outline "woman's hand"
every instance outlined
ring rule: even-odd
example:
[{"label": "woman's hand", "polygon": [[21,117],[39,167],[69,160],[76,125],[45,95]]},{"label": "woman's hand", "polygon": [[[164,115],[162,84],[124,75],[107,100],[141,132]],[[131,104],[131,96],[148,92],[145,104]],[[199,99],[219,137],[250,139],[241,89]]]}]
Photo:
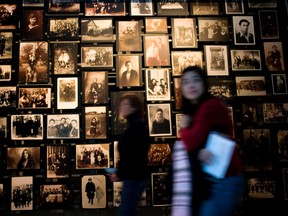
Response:
[{"label": "woman's hand", "polygon": [[201,149],[198,154],[198,157],[199,161],[205,164],[211,164],[213,161],[214,157],[213,155],[209,150],[205,149]]},{"label": "woman's hand", "polygon": [[183,115],[181,120],[179,124],[180,129],[181,128],[185,128],[189,126],[190,126],[191,122],[192,122],[192,118],[188,115]]}]

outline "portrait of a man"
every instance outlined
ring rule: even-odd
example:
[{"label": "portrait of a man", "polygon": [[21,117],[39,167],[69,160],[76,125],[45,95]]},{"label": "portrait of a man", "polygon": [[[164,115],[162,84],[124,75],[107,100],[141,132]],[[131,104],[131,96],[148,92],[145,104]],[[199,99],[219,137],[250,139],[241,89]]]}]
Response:
[{"label": "portrait of a man", "polygon": [[254,25],[253,21],[253,17],[245,16],[247,17],[235,17],[237,16],[233,17],[234,33],[234,41],[236,45],[253,45],[255,44]]}]

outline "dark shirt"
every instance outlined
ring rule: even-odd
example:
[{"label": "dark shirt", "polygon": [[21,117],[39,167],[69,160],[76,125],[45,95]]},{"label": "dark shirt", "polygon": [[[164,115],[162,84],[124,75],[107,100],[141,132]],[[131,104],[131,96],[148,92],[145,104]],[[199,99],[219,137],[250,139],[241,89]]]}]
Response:
[{"label": "dark shirt", "polygon": [[240,32],[236,34],[236,43],[254,43],[254,39],[252,34],[250,33],[248,33],[248,40],[243,34],[242,36]]},{"label": "dark shirt", "polygon": [[151,134],[165,134],[170,133],[170,125],[169,120],[165,119],[164,118],[162,122],[157,122],[155,119],[152,124]]}]

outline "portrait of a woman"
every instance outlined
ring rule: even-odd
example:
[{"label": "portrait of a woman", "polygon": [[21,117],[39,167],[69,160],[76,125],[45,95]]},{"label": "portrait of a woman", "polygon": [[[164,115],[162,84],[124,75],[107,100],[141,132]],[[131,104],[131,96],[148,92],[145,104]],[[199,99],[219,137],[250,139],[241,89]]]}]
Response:
[{"label": "portrait of a woman", "polygon": [[32,156],[31,155],[31,151],[27,149],[24,149],[22,153],[21,158],[18,163],[17,166],[18,169],[34,169],[35,167],[35,162]]}]

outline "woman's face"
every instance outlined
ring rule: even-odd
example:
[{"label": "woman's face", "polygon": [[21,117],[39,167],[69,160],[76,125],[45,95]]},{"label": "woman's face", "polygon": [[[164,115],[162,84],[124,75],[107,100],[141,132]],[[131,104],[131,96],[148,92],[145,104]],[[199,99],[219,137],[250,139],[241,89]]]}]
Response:
[{"label": "woman's face", "polygon": [[202,78],[195,72],[191,71],[192,72],[187,72],[182,76],[181,85],[181,89],[183,97],[189,100],[193,103],[197,103],[198,101],[204,93],[205,91],[205,86]]},{"label": "woman's face", "polygon": [[31,25],[32,23],[32,25],[36,24],[36,20],[37,22],[36,17],[33,17],[29,19]]},{"label": "woman's face", "polygon": [[122,118],[127,118],[127,116],[128,116],[134,112],[135,112],[135,108],[132,107],[130,101],[126,99],[125,99],[121,101],[119,107],[119,112],[120,116],[124,117]]},{"label": "woman's face", "polygon": [[24,151],[23,153],[23,157],[24,159],[28,159],[29,156],[28,151]]}]

